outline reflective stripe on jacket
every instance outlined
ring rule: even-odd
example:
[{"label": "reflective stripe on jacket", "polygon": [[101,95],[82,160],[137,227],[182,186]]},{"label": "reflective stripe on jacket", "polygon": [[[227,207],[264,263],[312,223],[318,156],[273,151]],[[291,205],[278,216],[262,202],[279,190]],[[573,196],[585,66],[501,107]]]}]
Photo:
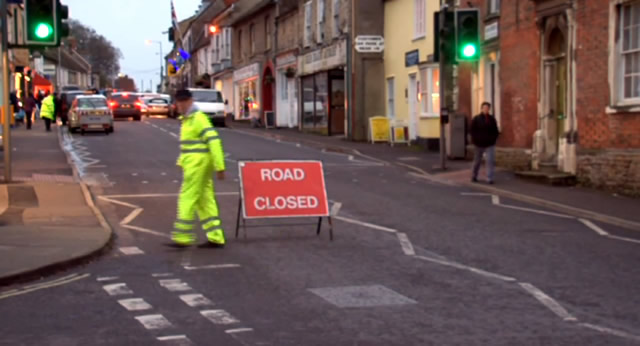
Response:
[{"label": "reflective stripe on jacket", "polygon": [[181,118],[180,145],[180,154],[177,164],[185,169],[189,169],[193,167],[199,166],[203,163],[207,163],[212,164],[214,171],[224,171],[225,167],[224,154],[221,140],[216,130],[211,124],[207,115],[197,110],[187,116]]},{"label": "reflective stripe on jacket", "polygon": [[42,102],[42,107],[40,113],[40,117],[43,118],[47,118],[53,120],[55,119],[55,110],[54,99],[53,95],[49,95],[49,96],[45,98]]}]

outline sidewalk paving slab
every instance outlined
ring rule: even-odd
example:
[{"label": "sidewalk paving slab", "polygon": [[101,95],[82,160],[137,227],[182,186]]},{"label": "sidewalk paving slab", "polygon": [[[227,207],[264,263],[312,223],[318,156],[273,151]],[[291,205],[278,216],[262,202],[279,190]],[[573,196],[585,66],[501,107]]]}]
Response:
[{"label": "sidewalk paving slab", "polygon": [[66,154],[61,148],[58,131],[44,132],[43,126],[36,125],[31,132],[21,127],[12,130],[12,164],[14,181],[9,184],[0,185],[0,257],[4,258],[0,265],[0,285],[9,285],[21,280],[28,280],[84,261],[102,252],[109,245],[112,238],[112,231],[95,206],[88,190],[78,181]]},{"label": "sidewalk paving slab", "polygon": [[[563,212],[579,217],[589,218],[629,229],[640,231],[640,199],[628,197],[580,186],[568,187],[557,187],[529,181],[517,178],[513,172],[498,169],[495,176],[496,185],[489,185],[485,183],[474,184],[470,182],[470,161],[447,160],[447,171],[440,170],[440,155],[435,152],[425,152],[416,147],[398,146],[391,147],[387,144],[374,144],[348,141],[341,137],[323,136],[301,132],[296,129],[268,129],[254,128],[244,123],[233,123],[233,128],[243,132],[284,141],[299,143],[319,148],[353,154],[361,153],[369,157],[405,167],[424,176],[426,179],[451,185],[465,186],[470,188],[511,198]],[[485,174],[483,169],[481,175]]]}]

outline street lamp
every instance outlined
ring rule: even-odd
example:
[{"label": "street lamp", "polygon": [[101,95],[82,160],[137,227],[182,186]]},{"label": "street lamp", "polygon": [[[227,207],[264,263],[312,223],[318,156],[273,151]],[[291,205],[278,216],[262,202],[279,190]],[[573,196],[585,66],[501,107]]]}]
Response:
[{"label": "street lamp", "polygon": [[162,42],[160,41],[151,40],[147,40],[144,42],[148,45],[152,45],[153,43],[157,43],[159,46],[160,66],[160,84],[161,88],[162,88],[164,76],[163,71],[164,71],[163,66],[163,59],[164,61],[162,46]]}]

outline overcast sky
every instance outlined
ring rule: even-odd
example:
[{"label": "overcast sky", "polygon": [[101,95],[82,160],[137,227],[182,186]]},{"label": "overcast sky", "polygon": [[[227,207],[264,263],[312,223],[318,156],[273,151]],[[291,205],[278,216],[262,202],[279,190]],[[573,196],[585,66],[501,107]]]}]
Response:
[{"label": "overcast sky", "polygon": [[[104,36],[122,51],[123,58],[120,62],[121,71],[135,79],[138,89],[143,79],[145,89],[149,89],[149,81],[153,80],[154,90],[159,81],[160,63],[159,51],[160,47],[157,42],[150,46],[145,44],[146,40],[162,41],[163,54],[167,53],[172,46],[168,40],[167,34],[162,34],[171,26],[171,19],[170,0],[62,0],[62,3],[69,6],[69,17],[80,21],[84,24],[95,29],[98,33]],[[173,0],[177,16],[180,21],[195,13],[202,0]]]}]

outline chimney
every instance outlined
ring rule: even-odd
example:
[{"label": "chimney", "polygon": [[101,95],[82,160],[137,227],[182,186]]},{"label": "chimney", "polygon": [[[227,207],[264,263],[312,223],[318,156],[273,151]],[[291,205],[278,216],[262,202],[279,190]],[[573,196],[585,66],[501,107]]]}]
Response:
[{"label": "chimney", "polygon": [[68,44],[67,42],[70,51],[76,51],[77,49],[77,40],[75,38],[71,37],[67,39]]}]

